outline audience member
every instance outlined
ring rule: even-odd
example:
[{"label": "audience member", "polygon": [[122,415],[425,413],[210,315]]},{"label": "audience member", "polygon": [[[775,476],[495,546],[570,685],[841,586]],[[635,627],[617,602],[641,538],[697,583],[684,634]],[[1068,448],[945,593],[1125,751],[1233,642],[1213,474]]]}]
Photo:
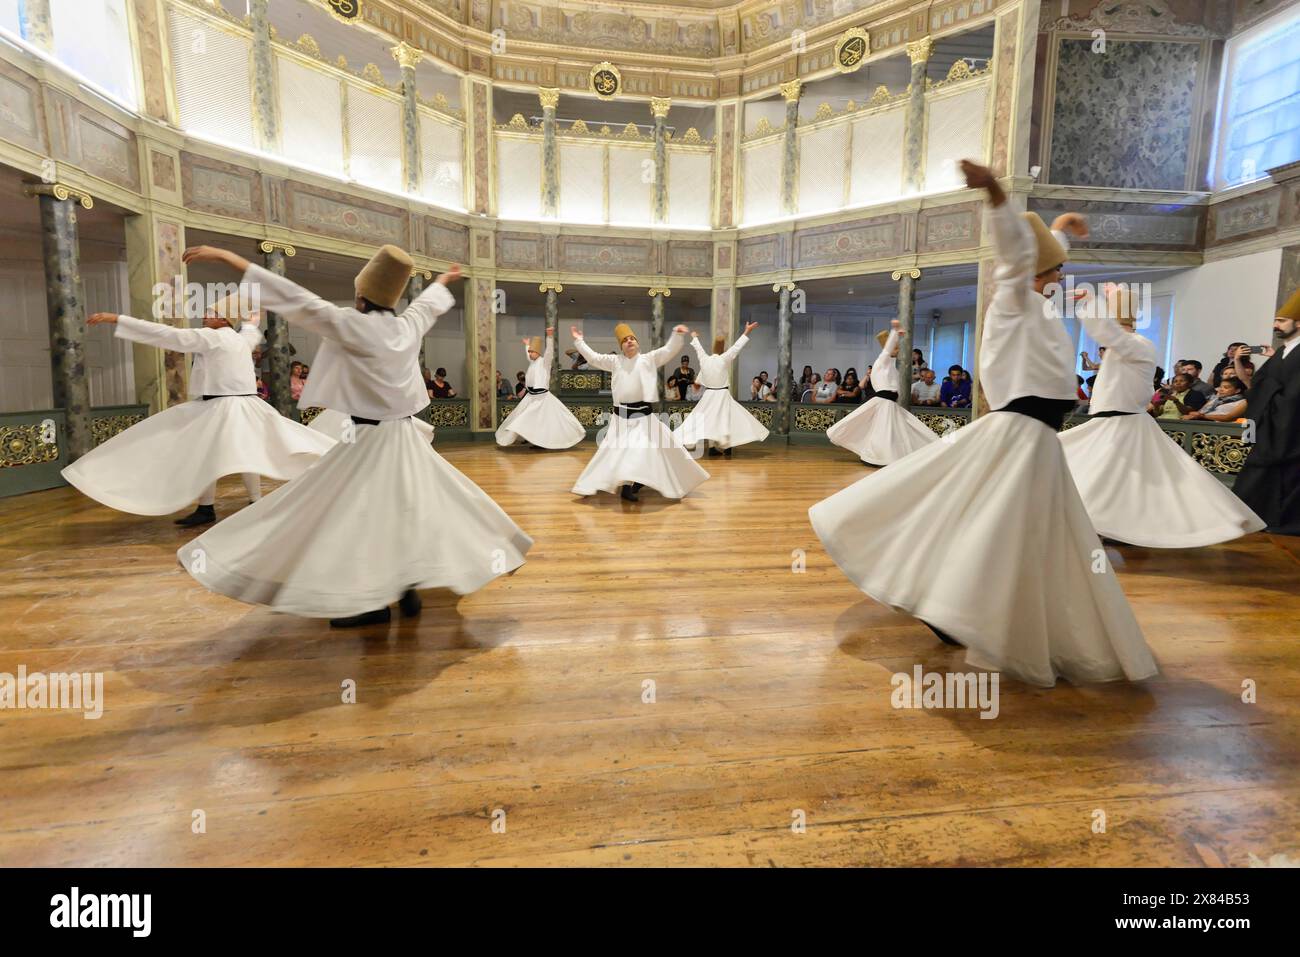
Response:
[{"label": "audience member", "polygon": [[1192,420],[1199,419],[1226,422],[1234,421],[1244,415],[1247,405],[1246,391],[1239,379],[1224,375],[1214,397],[1207,402],[1198,410],[1190,411],[1183,415],[1184,419]]},{"label": "audience member", "polygon": [[1175,372],[1181,372],[1187,374],[1192,380],[1192,388],[1208,399],[1214,395],[1214,387],[1209,383],[1201,379],[1202,365],[1198,360],[1186,359],[1180,359],[1175,366]]},{"label": "audience member", "polygon": [[679,366],[667,380],[668,393],[667,398],[674,399],[672,392],[676,392],[675,398],[679,401],[684,401],[687,397],[687,388],[695,381],[696,371],[690,365],[689,356],[683,355]]},{"label": "audience member", "polygon": [[913,405],[930,406],[938,406],[940,403],[941,385],[935,381],[935,376],[933,370],[926,367],[920,370],[918,380],[913,382],[911,392]]},{"label": "audience member", "polygon": [[969,376],[961,366],[955,365],[950,367],[948,376],[944,381],[941,388],[940,397],[941,405],[951,408],[969,408],[971,403],[971,382]]},{"label": "audience member", "polygon": [[825,372],[822,380],[814,391],[812,401],[818,404],[828,404],[834,402],[838,389],[840,374],[837,369],[829,368]]},{"label": "audience member", "polygon": [[429,394],[431,398],[439,399],[456,397],[457,393],[446,380],[446,372],[445,368],[440,367],[436,369],[433,379],[429,384]]},{"label": "audience member", "polygon": [[1186,413],[1199,410],[1206,402],[1203,396],[1191,388],[1192,384],[1190,376],[1178,372],[1169,386],[1164,386],[1157,392],[1147,410],[1158,418],[1181,419]]},{"label": "audience member", "polygon": [[834,402],[844,404],[856,404],[861,401],[862,390],[858,382],[856,373],[853,369],[845,374],[843,382],[837,390]]}]

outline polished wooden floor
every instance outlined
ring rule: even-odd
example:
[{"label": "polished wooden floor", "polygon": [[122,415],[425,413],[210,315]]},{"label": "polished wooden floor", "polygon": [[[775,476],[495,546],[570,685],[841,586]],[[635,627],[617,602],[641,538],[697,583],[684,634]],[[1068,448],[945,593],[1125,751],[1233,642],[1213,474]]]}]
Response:
[{"label": "polished wooden floor", "polygon": [[[104,671],[106,711],[98,722],[70,712],[0,711],[0,865],[1243,865],[1281,853],[1300,858],[1300,566],[1294,540],[1259,535],[1198,551],[1111,550],[1163,673],[1145,684],[1035,689],[1005,680],[998,719],[982,721],[974,711],[892,709],[890,676],[897,671],[964,669],[960,650],[941,645],[918,623],[876,604],[851,587],[816,544],[806,507],[866,473],[850,453],[828,448],[756,448],[705,463],[713,478],[680,504],[649,494],[635,507],[608,496],[582,501],[567,493],[592,445],[556,454],[477,443],[442,447],[443,454],[493,496],[537,541],[523,569],[467,598],[429,592],[421,619],[366,633],[341,632],[206,593],[175,565],[174,550],[190,536],[167,521],[115,513],[65,488],[0,501],[0,671]],[[219,513],[243,504],[238,479],[222,484]],[[357,703],[341,703],[341,683],[356,681]],[[1245,680],[1256,685],[1258,703],[1241,702]],[[938,576],[958,555],[934,556]],[[802,548],[807,571],[791,571]]]}]

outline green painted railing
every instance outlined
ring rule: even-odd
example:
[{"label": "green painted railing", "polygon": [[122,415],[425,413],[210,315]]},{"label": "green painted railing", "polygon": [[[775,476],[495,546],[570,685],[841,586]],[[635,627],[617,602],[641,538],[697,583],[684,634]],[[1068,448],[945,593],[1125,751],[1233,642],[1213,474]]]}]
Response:
[{"label": "green painted railing", "polygon": [[[0,498],[65,485],[60,472],[68,464],[66,444],[66,418],[63,410],[39,410],[19,413],[0,413]],[[148,416],[148,405],[119,405],[91,409],[91,429],[93,442],[96,446]]]}]

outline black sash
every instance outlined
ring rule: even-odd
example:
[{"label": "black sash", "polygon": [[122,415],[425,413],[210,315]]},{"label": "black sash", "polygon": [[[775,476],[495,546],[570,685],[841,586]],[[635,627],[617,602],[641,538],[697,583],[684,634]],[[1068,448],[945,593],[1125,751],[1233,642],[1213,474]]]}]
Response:
[{"label": "black sash", "polygon": [[1055,431],[1060,431],[1066,417],[1076,407],[1077,399],[1053,399],[1030,395],[1019,397],[995,412],[1012,412],[1036,419]]},{"label": "black sash", "polygon": [[546,394],[549,390],[545,388],[538,388],[526,387],[527,394],[533,395]]},{"label": "black sash", "polygon": [[218,398],[227,397],[255,397],[258,393],[251,393],[249,394],[218,394],[220,395],[205,394],[201,397],[203,401],[207,401]]},{"label": "black sash", "polygon": [[705,387],[705,391],[729,391],[729,387]]},{"label": "black sash", "polygon": [[639,402],[641,403],[620,404],[616,404],[614,408],[616,414],[621,417],[627,419],[650,415],[652,411],[651,403],[647,402]]},{"label": "black sash", "polygon": [[874,397],[884,398],[890,401],[897,401],[899,396],[898,391],[885,390],[875,392]]},{"label": "black sash", "polygon": [[350,416],[352,423],[359,425],[374,425],[376,426],[381,423],[377,420],[352,415]]},{"label": "black sash", "polygon": [[1110,417],[1126,415],[1134,415],[1139,413],[1129,411],[1111,410],[1092,413],[1088,416],[1090,419],[1095,418]]}]

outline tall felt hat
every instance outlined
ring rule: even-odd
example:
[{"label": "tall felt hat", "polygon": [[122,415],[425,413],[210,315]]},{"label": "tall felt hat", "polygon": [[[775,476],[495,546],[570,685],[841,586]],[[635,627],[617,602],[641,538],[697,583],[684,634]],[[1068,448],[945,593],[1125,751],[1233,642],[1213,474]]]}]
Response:
[{"label": "tall felt hat", "polygon": [[1037,249],[1035,276],[1064,264],[1068,257],[1067,251],[1052,233],[1048,227],[1036,213],[1028,212],[1022,215],[1033,232]]},{"label": "tall felt hat", "polygon": [[1300,321],[1300,289],[1297,289],[1279,309],[1276,314],[1277,317]]},{"label": "tall felt hat", "polygon": [[725,350],[726,344],[725,338],[721,336],[717,336],[714,340],[713,345],[713,354],[718,355],[722,354]]},{"label": "tall felt hat", "polygon": [[614,334],[616,339],[620,345],[628,337],[637,338],[631,327],[624,323],[619,323],[614,330]]},{"label": "tall felt hat", "polygon": [[240,297],[239,293],[234,293],[216,302],[210,307],[210,311],[216,316],[227,321],[231,328],[238,331],[247,315],[251,314],[241,308]]},{"label": "tall felt hat", "polygon": [[1128,286],[1109,285],[1106,289],[1106,301],[1108,314],[1118,322],[1127,324],[1136,322],[1136,317],[1133,300],[1133,290]]},{"label": "tall felt hat", "polygon": [[543,344],[542,337],[538,336],[534,336],[530,338],[529,347],[529,351],[540,353],[543,351]]},{"label": "tall felt hat", "polygon": [[890,330],[883,330],[876,334],[876,340],[883,349],[890,335]]},{"label": "tall felt hat", "polygon": [[404,250],[390,243],[380,247],[358,274],[354,282],[356,294],[383,308],[394,309],[405,291],[413,268],[413,260]]}]

